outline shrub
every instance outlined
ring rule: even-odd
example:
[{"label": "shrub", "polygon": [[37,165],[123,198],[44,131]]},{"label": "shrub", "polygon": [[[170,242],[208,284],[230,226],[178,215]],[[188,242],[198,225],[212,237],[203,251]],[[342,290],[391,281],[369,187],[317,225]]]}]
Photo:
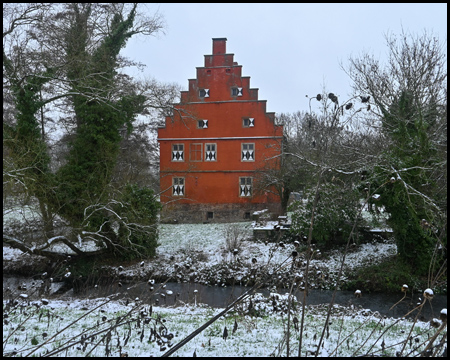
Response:
[{"label": "shrub", "polygon": [[[315,211],[312,236],[312,240],[322,247],[327,248],[341,244],[346,243],[359,210],[359,194],[357,190],[351,189],[350,189],[331,182],[321,185],[319,197]],[[298,201],[294,203],[291,209],[293,210],[291,232],[296,235],[302,235],[306,236],[309,232],[311,217],[315,195],[313,191],[305,192],[306,202]],[[358,221],[359,228],[366,224],[364,220],[360,219]],[[358,237],[354,236],[353,242],[358,242]]]}]

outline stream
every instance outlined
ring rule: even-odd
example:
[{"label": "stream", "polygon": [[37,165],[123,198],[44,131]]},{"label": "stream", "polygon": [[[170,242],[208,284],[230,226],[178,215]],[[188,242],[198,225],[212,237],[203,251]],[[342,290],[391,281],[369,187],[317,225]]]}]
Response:
[{"label": "stream", "polygon": [[[146,303],[161,306],[173,306],[181,303],[196,304],[203,303],[215,308],[223,308],[250,288],[243,286],[224,287],[208,286],[195,283],[166,283],[164,288],[159,284],[149,284],[145,282],[141,282],[130,284],[114,282],[114,283],[87,288],[75,294],[72,289],[61,294],[57,294],[58,289],[65,283],[50,283],[50,291],[53,295],[39,295],[39,289],[43,284],[43,280],[34,280],[13,276],[3,276],[3,300],[11,298],[23,293],[28,294],[30,300],[45,298],[61,299],[78,298],[84,299],[110,296],[118,293],[118,298],[134,300],[138,298]],[[423,301],[423,295],[418,293],[413,294],[409,292],[405,299],[391,310],[389,309],[403,297],[401,290],[396,294],[372,293],[362,293],[362,297],[356,297],[352,291],[337,291],[334,303],[343,306],[358,306],[390,317],[399,318],[414,308],[417,303]],[[434,317],[438,318],[442,308],[447,308],[447,295],[435,295],[431,302],[427,301],[421,312],[421,319],[427,321]],[[310,290],[306,300],[308,305],[328,304],[332,297],[333,290]],[[268,297],[272,290],[262,288],[255,291]],[[294,294],[298,301],[303,301],[303,292],[297,290]],[[288,293],[289,289],[281,289],[277,288],[276,292],[281,295]],[[154,286],[153,292],[149,287]]]}]

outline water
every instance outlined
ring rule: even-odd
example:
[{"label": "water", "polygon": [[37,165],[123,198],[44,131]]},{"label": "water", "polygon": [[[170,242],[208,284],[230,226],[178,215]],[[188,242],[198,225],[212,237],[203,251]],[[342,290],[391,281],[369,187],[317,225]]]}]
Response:
[{"label": "water", "polygon": [[[100,285],[96,287],[90,286],[76,293],[71,290],[59,297],[93,298],[110,296],[118,293],[118,298],[134,300],[138,298],[148,304],[164,306],[172,306],[184,303],[190,304],[201,303],[217,308],[224,308],[250,288],[243,286],[226,287],[208,286],[192,283],[167,283],[164,288],[159,284],[150,285],[146,282],[129,284],[123,283],[121,287],[117,281],[110,284]],[[403,297],[403,293],[399,291],[398,294],[368,293],[363,292],[361,298],[356,298],[353,292],[347,291],[337,291],[335,299],[335,304],[346,306],[352,305],[375,311],[387,316],[397,318],[402,316],[414,308],[424,297],[420,294],[410,294],[400,303],[391,310],[389,309]],[[17,289],[23,283],[28,284],[28,293],[31,299],[40,297],[38,289],[42,281],[37,279],[32,289],[31,284],[32,280],[24,278],[3,276],[3,289],[4,299],[12,296],[11,290],[15,295],[25,292]],[[423,320],[429,320],[434,317],[438,317],[442,308],[447,308],[447,295],[435,295],[431,303],[427,302],[422,311]],[[309,305],[329,304],[333,291],[329,290],[310,290],[305,303]],[[269,297],[270,290],[263,288],[255,291]],[[298,291],[294,293],[298,301],[303,301],[303,292]],[[288,289],[277,289],[276,293],[283,294],[287,293]],[[56,292],[61,283],[52,284],[52,289]],[[5,291],[8,286],[11,291]],[[149,288],[153,286],[153,291]]]}]

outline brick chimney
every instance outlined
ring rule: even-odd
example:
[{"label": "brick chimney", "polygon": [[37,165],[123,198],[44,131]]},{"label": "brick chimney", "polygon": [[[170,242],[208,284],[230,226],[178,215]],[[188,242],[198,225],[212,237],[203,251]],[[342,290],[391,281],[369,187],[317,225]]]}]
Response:
[{"label": "brick chimney", "polygon": [[226,43],[227,39],[225,38],[213,38],[213,55],[225,54],[226,52]]}]

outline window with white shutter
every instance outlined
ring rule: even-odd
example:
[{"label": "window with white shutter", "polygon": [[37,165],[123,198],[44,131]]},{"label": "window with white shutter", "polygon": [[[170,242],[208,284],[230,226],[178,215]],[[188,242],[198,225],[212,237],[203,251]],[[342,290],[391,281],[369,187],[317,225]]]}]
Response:
[{"label": "window with white shutter", "polygon": [[217,145],[214,143],[206,143],[205,146],[205,161],[216,161],[217,159],[216,153],[216,149]]},{"label": "window with white shutter", "polygon": [[243,127],[254,127],[255,121],[255,119],[253,118],[243,118]]},{"label": "window with white shutter", "polygon": [[198,120],[197,124],[197,128],[204,129],[208,128],[208,120]]},{"label": "window with white shutter", "polygon": [[231,87],[232,96],[242,96],[242,89],[244,88],[240,87],[233,87],[232,89]]},{"label": "window with white shutter", "polygon": [[243,143],[241,146],[241,161],[254,161],[255,159],[254,143]]},{"label": "window with white shutter", "polygon": [[173,180],[173,188],[172,186],[173,192],[173,196],[184,196],[185,194],[185,185],[184,178],[176,177],[175,177],[171,180]]},{"label": "window with white shutter", "polygon": [[172,161],[184,161],[184,144],[173,144],[172,147]]},{"label": "window with white shutter", "polygon": [[199,89],[199,97],[205,98],[209,97],[209,89]]},{"label": "window with white shutter", "polygon": [[241,177],[239,178],[240,184],[239,193],[241,197],[251,197],[252,195],[252,178],[250,177]]}]

